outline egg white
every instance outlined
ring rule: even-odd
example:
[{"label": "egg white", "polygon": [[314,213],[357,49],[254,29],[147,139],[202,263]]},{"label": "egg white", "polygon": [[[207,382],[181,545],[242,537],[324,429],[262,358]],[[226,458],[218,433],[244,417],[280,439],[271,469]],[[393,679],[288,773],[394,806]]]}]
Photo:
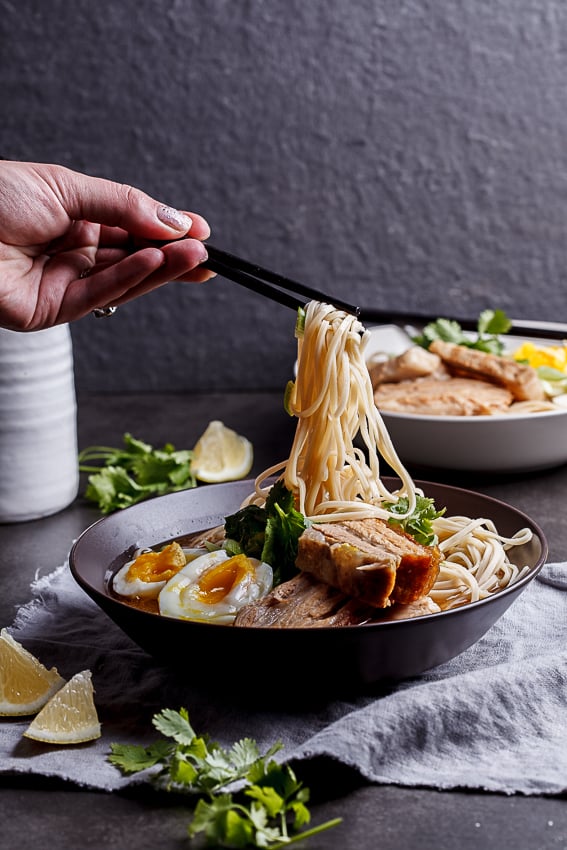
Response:
[{"label": "egg white", "polygon": [[[115,593],[122,596],[131,597],[139,597],[149,599],[157,599],[161,590],[166,584],[168,580],[154,581],[145,581],[139,577],[132,577],[128,576],[129,569],[135,561],[138,556],[151,551],[148,548],[137,552],[135,557],[122,566],[114,576],[112,580],[112,587]],[[200,556],[208,550],[202,548],[190,549],[192,548],[182,549],[188,561]]]},{"label": "egg white", "polygon": [[253,569],[236,583],[222,599],[214,603],[208,603],[200,598],[199,579],[209,570],[231,557],[222,549],[196,558],[169,580],[159,594],[158,599],[160,614],[174,618],[227,624],[232,623],[241,608],[263,597],[271,590],[273,583],[273,571],[269,565],[252,558],[248,559]]}]

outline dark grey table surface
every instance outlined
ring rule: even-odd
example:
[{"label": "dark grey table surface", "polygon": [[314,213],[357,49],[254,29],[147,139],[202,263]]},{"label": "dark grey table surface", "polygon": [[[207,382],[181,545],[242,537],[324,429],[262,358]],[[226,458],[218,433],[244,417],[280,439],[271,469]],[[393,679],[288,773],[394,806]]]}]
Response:
[{"label": "dark grey table surface", "polygon": [[[380,850],[497,848],[503,850],[567,850],[567,800],[563,797],[544,798],[368,785],[347,769],[314,763],[298,768],[302,780],[311,787],[313,823],[337,816],[344,818],[342,825],[305,843],[311,850],[336,849]],[[142,790],[114,794],[80,790],[53,779],[7,776],[0,777],[0,850],[52,847],[67,850],[82,848],[179,850],[190,845],[186,836],[188,813],[177,799]],[[281,394],[250,394],[97,396],[79,397],[79,447],[93,444],[120,445],[125,430],[156,445],[171,441],[179,448],[190,448],[211,419],[219,419],[251,439],[255,449],[254,474],[286,456],[293,436],[294,422],[283,411]],[[65,560],[72,541],[100,515],[79,497],[68,509],[49,518],[21,524],[0,525],[0,625],[10,625],[18,607],[30,599],[30,584],[36,573],[46,574]],[[411,469],[416,478],[433,480],[477,490],[511,503],[533,517],[545,531],[550,545],[550,560],[563,560],[567,555],[567,524],[564,507],[567,490],[567,466],[541,472],[505,477]]]}]

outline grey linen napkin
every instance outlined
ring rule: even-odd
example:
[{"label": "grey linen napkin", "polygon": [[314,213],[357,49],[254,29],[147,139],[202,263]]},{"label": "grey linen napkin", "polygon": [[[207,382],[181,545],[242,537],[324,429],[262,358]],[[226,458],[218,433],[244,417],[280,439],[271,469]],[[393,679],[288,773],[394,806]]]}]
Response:
[{"label": "grey linen napkin", "polygon": [[[19,610],[9,632],[47,666],[55,665],[66,679],[86,667],[92,671],[96,703],[103,730],[101,740],[73,747],[42,745],[22,737],[30,718],[0,718],[0,774],[17,773],[59,777],[84,787],[113,790],[148,780],[147,774],[125,777],[107,761],[111,742],[147,744],[159,737],[151,725],[151,716],[162,708],[187,707],[194,728],[227,746],[244,737],[254,737],[263,750],[279,739],[285,744],[279,758],[295,762],[322,756],[349,765],[370,782],[447,789],[463,788],[532,795],[563,793],[567,788],[567,564],[548,564],[513,605],[477,644],[456,658],[420,676],[374,694],[327,702],[301,711],[241,708],[227,694],[220,698],[191,688],[189,677],[178,677],[161,667],[131,642],[75,583],[66,564],[32,584],[32,600]],[[264,670],[249,670],[261,686]]]}]

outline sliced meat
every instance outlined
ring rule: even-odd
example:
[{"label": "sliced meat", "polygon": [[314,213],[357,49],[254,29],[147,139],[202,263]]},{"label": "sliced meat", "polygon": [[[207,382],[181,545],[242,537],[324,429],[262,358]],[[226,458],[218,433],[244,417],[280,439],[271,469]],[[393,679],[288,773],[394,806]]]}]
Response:
[{"label": "sliced meat", "polygon": [[394,605],[388,609],[383,619],[388,620],[400,620],[418,617],[434,613],[439,613],[441,609],[438,604],[433,601],[430,596],[425,596],[413,602],[406,605]]},{"label": "sliced meat", "polygon": [[447,380],[438,380],[431,377],[393,384],[381,384],[374,393],[375,403],[380,410],[395,412],[429,415],[475,416],[488,415],[507,412],[513,401],[513,394],[507,389],[488,382],[470,378],[451,378]]},{"label": "sliced meat", "polygon": [[382,383],[398,382],[404,380],[409,380],[430,375],[436,371],[441,364],[441,357],[417,345],[411,347],[396,357],[369,366],[369,372],[373,388]]},{"label": "sliced meat", "polygon": [[422,546],[406,533],[391,526],[386,521],[376,518],[338,523],[318,523],[305,530],[299,539],[296,566],[323,582],[336,588],[348,596],[359,599],[376,608],[383,608],[394,602],[406,604],[428,593],[437,577],[441,555],[437,547]]},{"label": "sliced meat", "polygon": [[374,609],[348,597],[336,589],[315,579],[306,573],[300,573],[292,579],[278,586],[264,598],[241,609],[234,620],[235,627],[305,628],[359,625],[369,621],[376,613]]},{"label": "sliced meat", "polygon": [[501,356],[491,354],[464,346],[435,339],[430,346],[430,351],[439,355],[449,368],[467,376],[493,382],[504,387],[512,394],[514,399],[519,401],[532,400],[542,400],[545,396],[543,387],[535,371],[532,367]]},{"label": "sliced meat", "polygon": [[264,598],[241,609],[233,623],[237,627],[276,628],[313,628],[345,626],[353,626],[392,620],[408,619],[440,611],[439,607],[428,596],[406,605],[395,604],[385,609],[376,609],[361,602],[350,598],[306,573],[299,573],[296,577],[280,585]]}]

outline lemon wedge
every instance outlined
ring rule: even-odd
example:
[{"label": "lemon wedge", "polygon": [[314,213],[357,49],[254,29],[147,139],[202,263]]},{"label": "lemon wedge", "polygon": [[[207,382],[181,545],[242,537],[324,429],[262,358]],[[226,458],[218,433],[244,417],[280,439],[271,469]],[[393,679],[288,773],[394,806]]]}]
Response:
[{"label": "lemon wedge", "polygon": [[0,715],[9,716],[34,714],[41,709],[52,696],[65,684],[65,680],[60,676],[56,668],[48,669],[32,654],[13,638],[6,630],[2,629],[0,633]]},{"label": "lemon wedge", "polygon": [[94,702],[94,692],[89,669],[76,674],[50,699],[36,716],[23,734],[28,738],[46,743],[63,744],[77,744],[93,740],[101,736],[101,727]]},{"label": "lemon wedge", "polygon": [[224,425],[222,421],[212,420],[197,442],[193,450],[191,466],[193,473],[198,480],[207,483],[215,483],[226,482],[243,478],[250,472],[253,462],[253,448],[250,441]]}]

